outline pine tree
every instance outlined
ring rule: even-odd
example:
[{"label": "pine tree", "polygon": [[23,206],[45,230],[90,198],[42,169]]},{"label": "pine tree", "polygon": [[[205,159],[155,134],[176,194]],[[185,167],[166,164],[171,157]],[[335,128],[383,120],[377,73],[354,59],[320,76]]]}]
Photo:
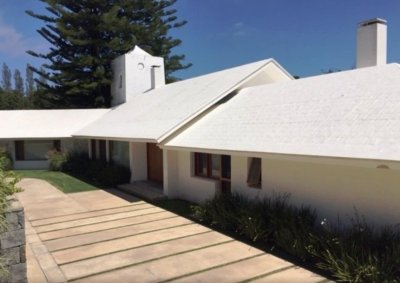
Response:
[{"label": "pine tree", "polygon": [[17,68],[14,72],[14,92],[21,96],[21,98],[24,94],[24,84],[22,76],[21,77],[21,73]]},{"label": "pine tree", "polygon": [[174,55],[171,50],[182,42],[173,38],[168,34],[169,30],[183,26],[186,22],[177,20],[176,10],[171,7],[177,0],[83,0],[79,1],[71,0],[40,0],[46,4],[50,15],[39,15],[27,10],[28,14],[45,22],[46,26],[37,31],[52,44],[51,52],[44,54],[39,54],[28,50],[28,54],[46,59],[50,62],[44,65],[46,72],[34,69],[36,73],[47,79],[49,83],[43,84],[37,81],[44,89],[48,101],[55,107],[78,107],[82,108],[97,107],[109,107],[111,99],[110,86],[112,76],[110,63],[112,59],[131,50],[134,46],[138,45],[153,55],[165,57],[167,81],[171,81],[175,79],[171,74],[175,71],[190,67],[190,64],[183,64],[184,55]]},{"label": "pine tree", "polygon": [[52,102],[52,98],[51,93],[47,92],[46,86],[50,85],[49,84],[45,76],[40,75],[41,74],[46,74],[46,72],[43,66],[39,69],[39,77],[34,79],[35,83],[34,89],[35,89],[30,98],[30,103],[32,107],[32,108],[43,109],[50,109],[55,107],[54,102]]},{"label": "pine tree", "polygon": [[31,97],[33,94],[35,90],[35,85],[34,76],[32,68],[30,64],[27,64],[26,68],[25,79],[25,94],[27,97]]},{"label": "pine tree", "polygon": [[3,62],[2,69],[2,88],[4,92],[11,92],[12,90],[12,85],[11,81],[12,77],[11,71],[8,66],[4,63]]}]

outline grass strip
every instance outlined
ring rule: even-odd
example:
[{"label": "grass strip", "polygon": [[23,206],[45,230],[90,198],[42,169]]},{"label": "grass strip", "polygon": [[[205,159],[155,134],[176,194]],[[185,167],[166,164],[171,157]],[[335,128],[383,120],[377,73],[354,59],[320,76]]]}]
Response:
[{"label": "grass strip", "polygon": [[58,172],[45,170],[15,170],[14,172],[22,178],[28,178],[41,179],[47,181],[61,191],[65,193],[72,193],[88,191],[99,190],[100,188],[98,187],[78,179],[72,176],[62,172]]}]

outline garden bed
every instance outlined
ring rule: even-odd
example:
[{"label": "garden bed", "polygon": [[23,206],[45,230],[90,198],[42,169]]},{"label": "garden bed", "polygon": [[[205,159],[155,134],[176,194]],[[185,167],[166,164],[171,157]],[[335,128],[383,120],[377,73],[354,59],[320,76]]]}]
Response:
[{"label": "garden bed", "polygon": [[308,207],[296,207],[288,204],[288,195],[275,196],[254,202],[243,196],[234,194],[230,196],[219,196],[201,205],[193,206],[194,216],[197,220],[210,226],[253,242],[257,247],[277,253],[316,270],[329,277],[340,282],[400,282],[400,228],[391,226],[376,228],[367,225],[361,217],[355,215],[351,226],[345,226],[335,221],[335,225],[326,220],[317,224],[315,211]]}]

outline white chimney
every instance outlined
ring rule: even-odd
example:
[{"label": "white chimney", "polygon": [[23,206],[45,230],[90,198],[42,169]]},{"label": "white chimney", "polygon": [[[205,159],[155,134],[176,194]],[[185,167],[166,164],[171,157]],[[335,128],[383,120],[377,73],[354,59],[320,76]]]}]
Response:
[{"label": "white chimney", "polygon": [[112,98],[111,105],[114,106],[127,102],[133,96],[161,86],[165,84],[164,59],[160,57],[153,56],[136,46],[132,51],[120,56],[113,60],[111,64],[113,75],[111,86],[111,92]]},{"label": "white chimney", "polygon": [[386,20],[375,18],[370,20],[365,21],[358,24],[357,37],[356,64],[356,68],[360,68],[372,66],[383,65],[387,63],[387,29]]}]

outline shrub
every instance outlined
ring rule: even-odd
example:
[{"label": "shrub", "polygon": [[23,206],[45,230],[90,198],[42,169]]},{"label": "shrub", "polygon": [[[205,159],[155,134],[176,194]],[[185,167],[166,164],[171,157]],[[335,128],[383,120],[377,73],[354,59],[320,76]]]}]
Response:
[{"label": "shrub", "polygon": [[334,278],[341,282],[400,282],[400,231],[398,227],[388,226],[382,228],[378,230],[368,224],[356,214],[351,226],[343,228],[327,226],[316,234],[312,236],[312,244],[309,248],[309,252],[317,259],[317,266],[321,269],[330,272]]},{"label": "shrub", "polygon": [[63,165],[62,170],[84,178],[93,181],[109,186],[113,186],[124,183],[128,183],[130,179],[130,169],[126,167],[122,166],[109,164],[105,161],[101,160],[93,160],[89,159],[87,155],[82,153],[73,153],[68,156],[68,161]]},{"label": "shrub", "polygon": [[131,174],[130,173],[130,169],[126,167],[122,166],[112,165],[111,166],[105,167],[102,168],[97,177],[99,182],[100,182],[105,185],[111,186],[115,186],[119,184],[125,183],[129,183]]},{"label": "shrub", "polygon": [[339,221],[334,225],[329,225],[325,219],[320,225],[316,225],[316,211],[308,207],[298,207],[288,204],[288,194],[278,195],[255,202],[236,194],[228,196],[219,195],[203,204],[192,207],[194,213],[194,217],[201,221],[228,231],[235,232],[255,242],[261,242],[278,249],[298,259],[313,264],[322,271],[327,272],[334,278],[340,282],[400,282],[400,227],[387,227],[377,230],[366,224],[365,220],[361,218],[356,214],[350,226],[342,226]]},{"label": "shrub", "polygon": [[63,151],[52,150],[47,153],[47,157],[49,161],[49,169],[52,171],[62,171],[66,170],[64,168],[68,162],[69,157],[68,152],[64,151]]},{"label": "shrub", "polygon": [[13,164],[12,159],[10,154],[6,149],[2,148],[0,148],[0,170],[3,170],[7,171],[12,169]]},{"label": "shrub", "polygon": [[89,164],[91,160],[88,157],[86,153],[74,152],[70,153],[69,153],[67,162],[64,164],[63,169],[64,172],[68,172],[72,173],[76,175],[81,175],[86,176],[86,174],[88,170]]}]

